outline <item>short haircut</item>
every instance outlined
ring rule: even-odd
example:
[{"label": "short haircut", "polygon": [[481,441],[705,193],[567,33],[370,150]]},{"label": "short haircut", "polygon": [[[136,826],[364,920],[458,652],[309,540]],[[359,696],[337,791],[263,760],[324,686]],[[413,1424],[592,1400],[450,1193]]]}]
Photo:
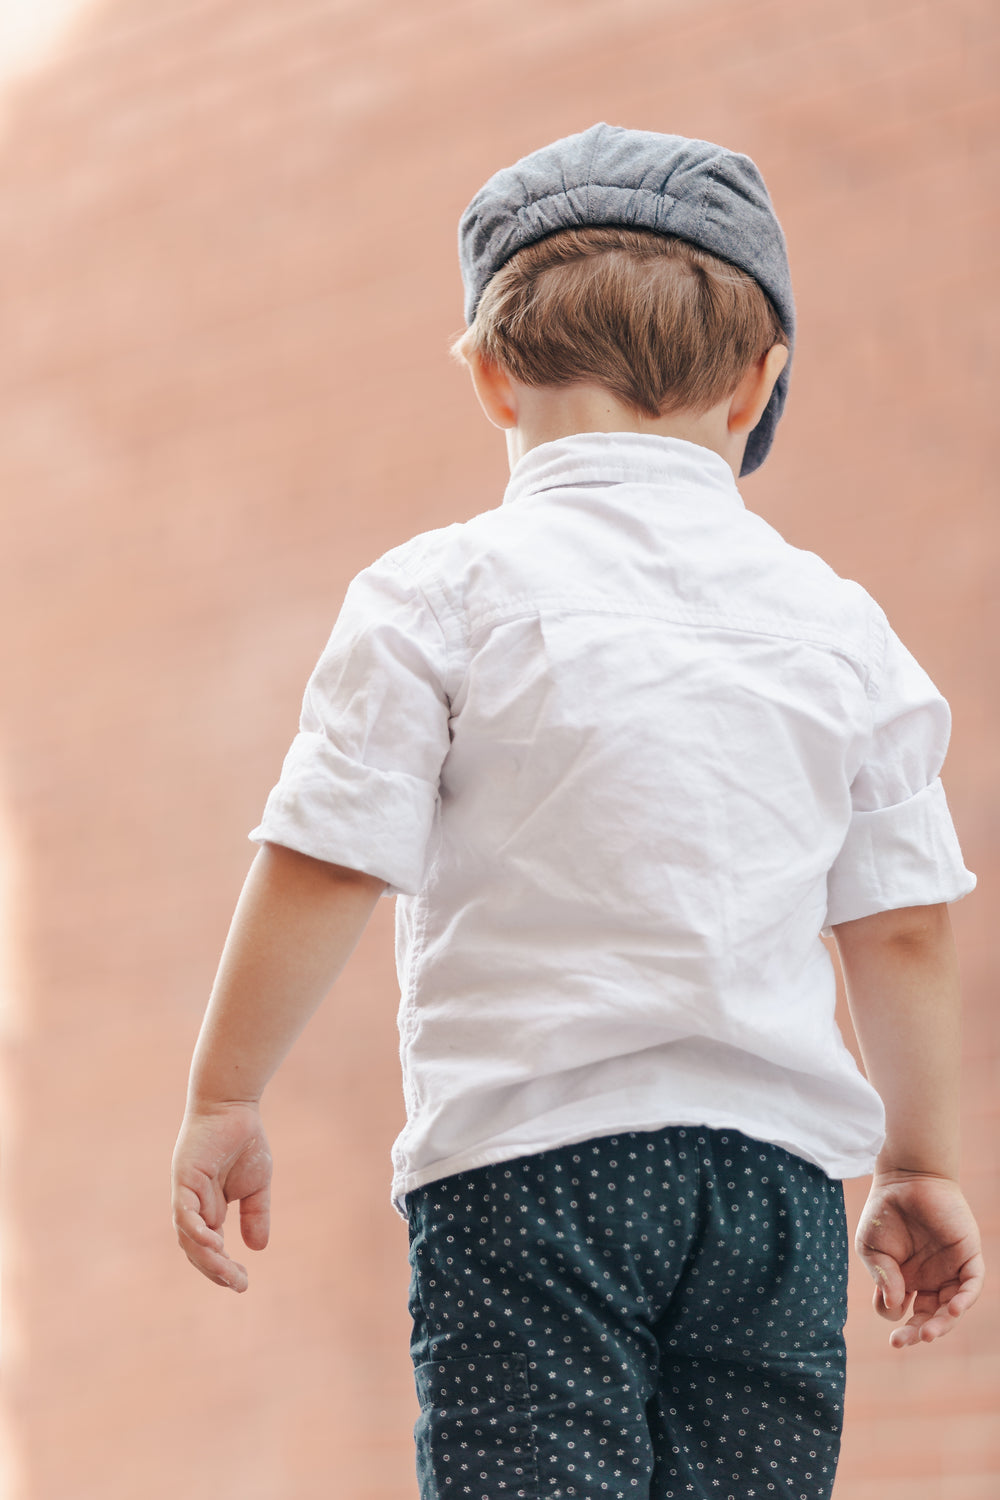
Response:
[{"label": "short haircut", "polygon": [[517,251],[490,280],[481,297],[472,326],[455,346],[457,352],[473,349],[521,383],[533,387],[599,384],[637,413],[653,418],[684,410],[703,413],[733,393],[746,371],[776,344],[788,344],[774,305],[760,284],[736,266],[680,238],[647,230],[613,226],[589,226],[560,230]]}]

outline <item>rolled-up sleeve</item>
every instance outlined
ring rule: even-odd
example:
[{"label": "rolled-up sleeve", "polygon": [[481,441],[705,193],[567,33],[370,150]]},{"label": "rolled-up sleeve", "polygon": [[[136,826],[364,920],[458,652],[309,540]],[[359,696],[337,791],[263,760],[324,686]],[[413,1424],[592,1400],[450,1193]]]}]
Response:
[{"label": "rolled-up sleeve", "polygon": [[851,786],[852,814],[846,838],[828,877],[827,927],[887,910],[955,901],[975,888],[975,877],[966,869],[940,778],[950,733],[950,711],[931,680],[887,625],[880,668],[872,683],[872,728],[864,759]]},{"label": "rolled-up sleeve", "polygon": [[448,656],[445,635],[422,590],[389,555],[359,575],[350,586],[334,630],[306,689],[298,733],[286,756],[279,781],[269,795],[260,824],[249,835],[256,842],[272,842],[386,880],[390,893],[414,894],[420,889],[436,808],[441,767],[449,746],[449,706],[446,690]]}]

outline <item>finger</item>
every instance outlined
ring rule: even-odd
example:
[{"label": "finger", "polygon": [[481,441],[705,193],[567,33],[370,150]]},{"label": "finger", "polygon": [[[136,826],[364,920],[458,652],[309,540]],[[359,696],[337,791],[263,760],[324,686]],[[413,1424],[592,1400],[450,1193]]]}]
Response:
[{"label": "finger", "polygon": [[873,1305],[876,1312],[882,1317],[891,1321],[898,1321],[904,1314],[908,1298],[904,1279],[897,1263],[888,1256],[868,1254],[862,1257],[875,1282]]},{"label": "finger", "polygon": [[224,1243],[222,1233],[208,1224],[200,1212],[192,1209],[174,1211],[174,1226],[179,1238],[183,1235],[189,1241],[208,1247],[221,1249]]},{"label": "finger", "polygon": [[928,1299],[917,1298],[914,1313],[904,1328],[895,1331],[890,1338],[890,1343],[895,1347],[911,1347],[919,1343],[930,1343],[948,1333],[965,1311],[974,1302],[977,1292],[971,1291],[967,1300],[960,1291],[937,1305],[927,1305]]},{"label": "finger", "polygon": [[926,1343],[932,1342],[948,1333],[955,1324],[960,1314],[952,1313],[950,1309],[943,1309],[920,1325],[917,1331],[919,1342]]},{"label": "finger", "polygon": [[264,1188],[242,1199],[240,1203],[240,1221],[242,1238],[247,1247],[257,1251],[265,1249],[269,1239],[270,1211],[270,1189]]},{"label": "finger", "polygon": [[248,1283],[247,1270],[225,1252],[223,1234],[206,1223],[200,1212],[192,1208],[175,1208],[174,1223],[179,1243],[191,1264],[213,1281],[237,1291],[244,1291]]},{"label": "finger", "polygon": [[911,1319],[904,1327],[894,1330],[890,1337],[890,1345],[895,1348],[915,1347],[922,1343],[931,1343],[950,1330],[951,1322],[947,1316],[943,1320],[938,1314],[933,1317],[925,1319]]},{"label": "finger", "polygon": [[248,1273],[243,1265],[235,1261],[223,1250],[219,1250],[190,1239],[185,1234],[178,1234],[179,1241],[190,1263],[204,1275],[215,1283],[238,1292],[246,1291],[248,1284]]},{"label": "finger", "polygon": [[887,1300],[885,1291],[881,1282],[877,1281],[873,1294],[873,1307],[878,1316],[890,1321],[896,1322],[900,1320],[903,1314],[903,1307],[896,1305],[891,1305]]},{"label": "finger", "polygon": [[982,1286],[982,1277],[976,1276],[963,1283],[960,1289],[941,1303],[937,1309],[930,1309],[926,1315],[926,1320],[920,1322],[918,1330],[920,1341],[929,1342],[945,1335],[977,1300]]},{"label": "finger", "polygon": [[177,1185],[173,1197],[173,1214],[175,1224],[181,1215],[192,1215],[198,1217],[211,1231],[221,1231],[226,1216],[227,1204],[224,1195],[211,1184],[207,1184],[202,1195],[192,1187]]},{"label": "finger", "polygon": [[977,1301],[982,1291],[985,1277],[985,1263],[980,1253],[969,1260],[959,1273],[960,1286],[957,1293],[950,1299],[951,1303],[958,1303],[963,1313]]}]

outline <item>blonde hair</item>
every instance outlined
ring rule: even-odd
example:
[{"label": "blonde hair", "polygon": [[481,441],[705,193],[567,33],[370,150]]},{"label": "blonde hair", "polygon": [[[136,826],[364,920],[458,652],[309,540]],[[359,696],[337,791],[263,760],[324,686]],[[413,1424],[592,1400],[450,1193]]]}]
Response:
[{"label": "blonde hair", "polygon": [[596,382],[634,411],[653,418],[682,410],[703,413],[734,392],[746,371],[775,344],[788,342],[773,304],[758,282],[739,268],[679,238],[646,230],[612,226],[563,229],[516,252],[487,283],[470,329],[452,346],[459,358],[473,349],[523,384],[534,387]]}]

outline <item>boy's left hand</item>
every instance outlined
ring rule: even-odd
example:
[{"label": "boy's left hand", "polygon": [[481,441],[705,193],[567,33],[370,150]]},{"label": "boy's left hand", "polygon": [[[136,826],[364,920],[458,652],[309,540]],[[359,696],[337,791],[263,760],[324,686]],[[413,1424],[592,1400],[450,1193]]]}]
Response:
[{"label": "boy's left hand", "polygon": [[890,1343],[897,1348],[930,1342],[948,1332],[958,1318],[976,1302],[983,1284],[984,1268],[978,1226],[957,1181],[927,1174],[884,1172],[876,1175],[859,1223],[854,1245],[876,1283],[873,1308],[884,1318],[898,1323],[909,1313],[907,1322],[891,1334]]},{"label": "boy's left hand", "polygon": [[268,1241],[272,1159],[257,1107],[247,1102],[189,1108],[184,1119],[173,1157],[173,1217],[179,1243],[192,1264],[210,1280],[239,1292],[247,1290],[247,1269],[226,1252],[222,1231],[229,1201],[239,1200],[242,1238],[249,1248],[262,1251]]}]

